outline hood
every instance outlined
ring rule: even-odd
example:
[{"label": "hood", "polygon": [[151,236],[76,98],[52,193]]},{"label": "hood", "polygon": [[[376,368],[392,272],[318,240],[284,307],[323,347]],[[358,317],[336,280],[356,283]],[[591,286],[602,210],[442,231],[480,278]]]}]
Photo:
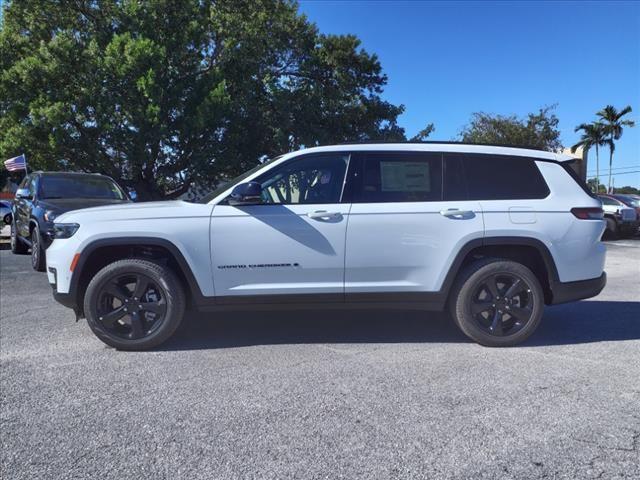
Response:
[{"label": "hood", "polygon": [[197,204],[181,201],[157,201],[158,202],[123,203],[92,208],[85,208],[66,213],[56,218],[55,223],[79,223],[113,221],[118,221],[154,219],[163,219],[167,220],[173,218],[189,216],[209,216],[213,207],[212,205],[201,204]]},{"label": "hood", "polygon": [[39,205],[46,210],[53,210],[59,213],[86,208],[108,205],[120,205],[130,203],[129,200],[105,199],[81,198],[65,198],[61,199],[44,199],[39,202]]}]

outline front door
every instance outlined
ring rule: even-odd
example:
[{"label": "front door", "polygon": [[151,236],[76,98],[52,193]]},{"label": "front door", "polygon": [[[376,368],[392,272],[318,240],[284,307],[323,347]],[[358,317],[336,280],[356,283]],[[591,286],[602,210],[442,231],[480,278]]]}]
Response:
[{"label": "front door", "polygon": [[262,204],[249,206],[232,206],[223,201],[213,208],[211,226],[211,254],[213,265],[215,291],[218,303],[249,302],[261,303],[311,300],[322,301],[342,301],[344,290],[344,270],[345,238],[350,204],[341,203],[349,156],[340,153],[298,157],[276,166],[254,180],[262,184]]}]

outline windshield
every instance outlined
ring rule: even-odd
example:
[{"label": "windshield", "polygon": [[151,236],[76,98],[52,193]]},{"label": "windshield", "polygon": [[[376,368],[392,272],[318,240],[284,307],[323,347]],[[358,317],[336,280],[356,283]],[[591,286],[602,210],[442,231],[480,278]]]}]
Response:
[{"label": "windshield", "polygon": [[119,187],[111,179],[99,176],[79,175],[67,176],[58,175],[54,176],[42,176],[39,189],[41,199],[74,198],[81,198],[104,199],[123,200],[127,198]]},{"label": "windshield", "polygon": [[281,158],[283,156],[281,155],[275,157],[257,165],[251,169],[236,177],[231,180],[222,182],[216,189],[208,194],[199,201],[199,203],[205,204],[209,202],[219,195],[232,186],[242,182],[246,178],[247,178],[262,168]]}]

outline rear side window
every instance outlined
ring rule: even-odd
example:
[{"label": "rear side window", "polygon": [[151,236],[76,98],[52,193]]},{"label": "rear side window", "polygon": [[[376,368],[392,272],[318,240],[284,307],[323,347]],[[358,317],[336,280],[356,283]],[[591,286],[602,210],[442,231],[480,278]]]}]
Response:
[{"label": "rear side window", "polygon": [[465,189],[468,200],[542,199],[550,194],[548,187],[535,163],[535,159],[522,157],[512,156],[480,154],[447,154],[445,158],[445,200],[463,200]]},{"label": "rear side window", "polygon": [[427,201],[440,201],[442,190],[442,154],[435,153],[408,152],[404,153],[392,152],[369,153],[361,157],[360,172],[356,182],[353,201],[360,203],[422,202]]}]

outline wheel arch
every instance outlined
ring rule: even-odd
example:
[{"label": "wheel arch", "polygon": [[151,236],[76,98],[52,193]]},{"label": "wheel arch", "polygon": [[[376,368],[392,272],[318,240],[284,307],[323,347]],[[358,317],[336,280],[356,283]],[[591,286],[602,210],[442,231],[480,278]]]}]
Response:
[{"label": "wheel arch", "polygon": [[559,282],[559,276],[555,262],[547,246],[539,239],[528,237],[494,236],[471,240],[462,247],[455,258],[443,282],[442,291],[446,292],[447,300],[451,291],[453,284],[460,273],[467,265],[481,258],[492,257],[513,260],[523,264],[532,270],[539,280],[544,291],[545,303],[549,304],[552,302],[554,286]]},{"label": "wheel arch", "polygon": [[116,237],[94,240],[83,248],[71,278],[69,290],[70,295],[74,298],[77,305],[81,310],[84,300],[84,295],[89,282],[100,269],[116,260],[128,258],[140,258],[153,260],[165,264],[172,269],[184,286],[188,304],[197,304],[202,303],[203,299],[202,291],[189,264],[180,250],[174,243],[167,239],[156,237]]}]

